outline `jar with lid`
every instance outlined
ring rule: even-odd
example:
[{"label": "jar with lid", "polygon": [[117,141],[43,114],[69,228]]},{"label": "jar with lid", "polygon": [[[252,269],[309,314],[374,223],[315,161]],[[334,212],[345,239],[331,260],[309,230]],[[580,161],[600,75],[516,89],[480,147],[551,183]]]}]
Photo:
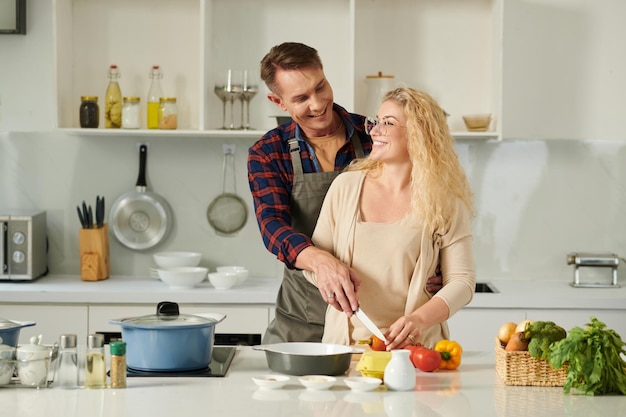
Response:
[{"label": "jar with lid", "polygon": [[98,96],[81,96],[81,104],[79,110],[79,119],[81,128],[99,128],[99,113]]},{"label": "jar with lid", "polygon": [[76,334],[62,334],[60,337],[60,346],[57,361],[57,367],[54,379],[54,387],[57,388],[70,388],[68,389],[78,388],[78,381],[79,371],[77,353],[77,338]]},{"label": "jar with lid", "polygon": [[111,65],[108,71],[109,84],[108,85],[105,96],[105,128],[121,128],[122,96],[118,80],[120,78],[120,74],[117,65]]},{"label": "jar with lid", "polygon": [[159,129],[177,129],[177,109],[176,98],[170,97],[165,97],[160,99],[159,124]]},{"label": "jar with lid", "polygon": [[100,334],[90,334],[87,339],[87,349],[85,363],[85,375],[84,384],[86,388],[106,388],[106,367],[104,351],[104,337]]},{"label": "jar with lid", "polygon": [[109,344],[111,359],[111,366],[110,373],[111,379],[110,388],[124,388],[127,386],[126,377],[127,368],[126,363],[126,343],[122,341],[114,341]]},{"label": "jar with lid", "polygon": [[123,97],[122,118],[122,128],[127,129],[139,129],[141,125],[141,120],[140,97]]}]

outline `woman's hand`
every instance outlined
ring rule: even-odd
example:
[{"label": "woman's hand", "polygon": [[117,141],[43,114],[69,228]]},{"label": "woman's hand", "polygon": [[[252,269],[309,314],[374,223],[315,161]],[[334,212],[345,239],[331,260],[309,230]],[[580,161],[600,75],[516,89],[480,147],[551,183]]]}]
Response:
[{"label": "woman's hand", "polygon": [[393,322],[385,336],[388,342],[387,346],[387,350],[398,349],[413,345],[418,345],[421,338],[421,331],[416,323],[408,316],[404,316]]}]

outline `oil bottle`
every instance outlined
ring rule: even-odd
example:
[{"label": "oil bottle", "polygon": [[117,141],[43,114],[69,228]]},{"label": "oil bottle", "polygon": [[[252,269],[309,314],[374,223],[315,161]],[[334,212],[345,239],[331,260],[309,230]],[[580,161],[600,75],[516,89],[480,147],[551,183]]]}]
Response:
[{"label": "oil bottle", "polygon": [[154,65],[149,76],[152,80],[148,94],[147,103],[147,129],[159,129],[159,121],[160,99],[163,95],[160,80],[162,76],[159,65]]}]

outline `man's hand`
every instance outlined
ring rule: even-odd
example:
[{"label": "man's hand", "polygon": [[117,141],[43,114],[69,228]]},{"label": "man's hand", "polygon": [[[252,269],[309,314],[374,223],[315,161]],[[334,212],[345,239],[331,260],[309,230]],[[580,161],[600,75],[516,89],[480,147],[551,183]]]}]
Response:
[{"label": "man's hand", "polygon": [[347,265],[340,261],[328,252],[310,245],[298,255],[296,262],[296,267],[314,272],[316,276],[317,286],[323,299],[331,306],[350,315],[357,309],[359,305],[356,293],[361,281]]},{"label": "man's hand", "polygon": [[434,275],[428,278],[426,285],[426,291],[433,295],[437,293],[443,286],[442,281],[441,267],[438,264]]}]

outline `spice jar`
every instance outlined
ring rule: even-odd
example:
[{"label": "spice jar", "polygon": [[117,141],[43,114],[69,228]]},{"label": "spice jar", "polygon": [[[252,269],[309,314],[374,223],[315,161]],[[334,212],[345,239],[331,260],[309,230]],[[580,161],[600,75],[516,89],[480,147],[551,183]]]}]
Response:
[{"label": "spice jar", "polygon": [[81,96],[81,104],[79,110],[80,128],[99,128],[99,115],[98,96]]},{"label": "spice jar", "polygon": [[176,98],[168,97],[160,98],[159,125],[159,129],[177,129],[177,111]]},{"label": "spice jar", "polygon": [[110,343],[111,364],[110,375],[111,379],[110,388],[126,388],[126,374],[127,370],[126,363],[126,343],[122,341],[114,341]]},{"label": "spice jar", "polygon": [[77,354],[77,336],[74,334],[62,334],[60,337],[60,346],[57,361],[57,368],[55,373],[54,384],[55,388],[78,388],[79,368]]},{"label": "spice jar", "polygon": [[122,118],[122,128],[129,129],[139,129],[141,124],[140,109],[140,97],[123,97]]}]

